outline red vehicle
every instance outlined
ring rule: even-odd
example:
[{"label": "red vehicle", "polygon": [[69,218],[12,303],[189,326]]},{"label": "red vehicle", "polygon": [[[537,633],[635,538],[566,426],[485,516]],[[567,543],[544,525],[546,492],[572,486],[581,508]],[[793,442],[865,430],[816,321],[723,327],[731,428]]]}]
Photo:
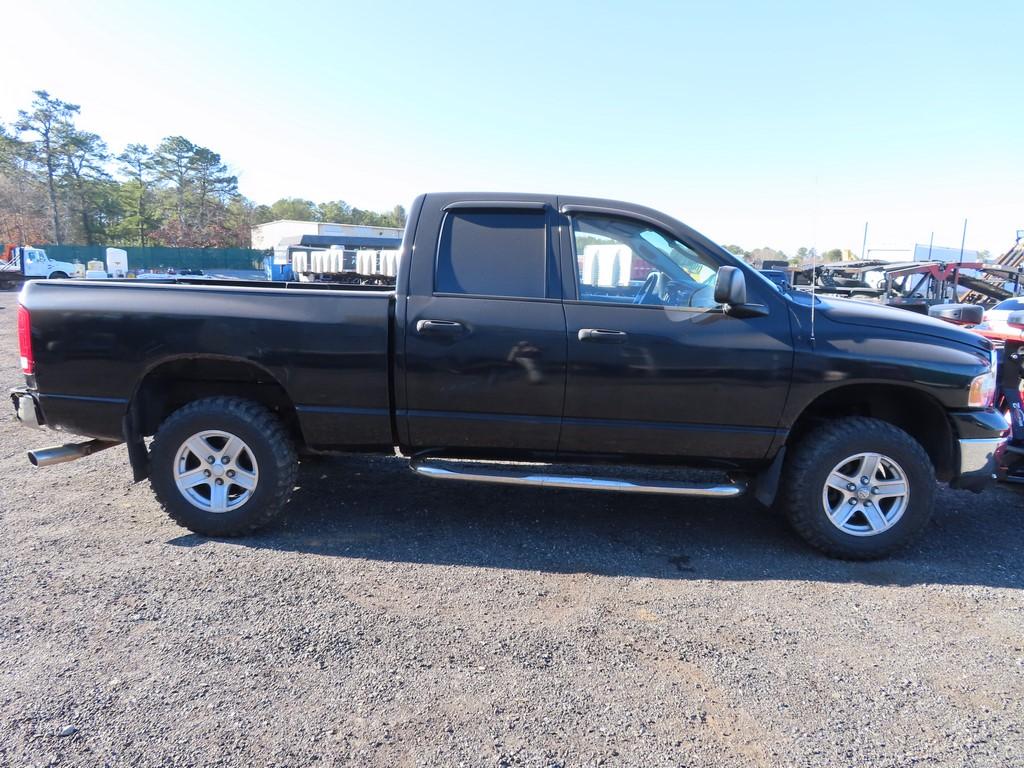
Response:
[{"label": "red vehicle", "polygon": [[1005,299],[986,311],[978,305],[964,304],[939,305],[931,308],[929,314],[961,326],[992,341],[996,349],[999,362],[999,378],[996,405],[1006,418],[1010,431],[1010,438],[997,454],[997,475],[1002,481],[1024,484],[1024,399],[1021,394],[1024,383],[1024,297]]}]

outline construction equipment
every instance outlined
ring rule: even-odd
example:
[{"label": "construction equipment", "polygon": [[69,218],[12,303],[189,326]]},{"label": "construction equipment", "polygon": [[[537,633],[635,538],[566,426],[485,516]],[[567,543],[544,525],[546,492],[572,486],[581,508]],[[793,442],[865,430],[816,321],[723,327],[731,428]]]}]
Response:
[{"label": "construction equipment", "polygon": [[1021,295],[1024,284],[1024,239],[1019,241],[998,259],[995,265],[987,266],[982,269],[983,275],[980,279],[964,280],[963,284],[972,290],[964,297],[964,301],[990,306],[1000,301]]},{"label": "construction equipment", "polygon": [[902,262],[896,263],[877,260],[796,266],[791,272],[791,282],[797,288],[814,284],[815,292],[853,298],[873,299],[885,304],[927,314],[928,307],[939,304],[961,303],[962,284],[971,279],[967,272],[982,272],[985,265],[979,262],[952,263],[948,262]]}]

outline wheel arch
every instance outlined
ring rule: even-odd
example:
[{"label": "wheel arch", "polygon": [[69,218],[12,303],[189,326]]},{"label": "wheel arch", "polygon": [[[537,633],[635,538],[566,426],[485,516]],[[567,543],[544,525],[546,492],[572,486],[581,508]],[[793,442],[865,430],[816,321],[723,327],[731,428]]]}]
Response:
[{"label": "wheel arch", "polygon": [[920,443],[931,460],[938,480],[947,481],[953,477],[955,470],[955,452],[953,427],[942,404],[931,394],[913,387],[895,384],[861,384],[841,385],[821,394],[805,406],[791,427],[786,444],[791,448],[809,431],[825,421],[851,416],[866,416],[887,422],[903,430]]},{"label": "wheel arch", "polygon": [[229,356],[207,355],[182,355],[163,359],[151,365],[140,378],[129,400],[126,436],[138,438],[154,434],[162,421],[176,410],[189,402],[206,397],[221,396],[239,397],[260,403],[277,415],[293,438],[301,445],[303,440],[300,424],[292,398],[277,377],[266,368],[250,360]]}]

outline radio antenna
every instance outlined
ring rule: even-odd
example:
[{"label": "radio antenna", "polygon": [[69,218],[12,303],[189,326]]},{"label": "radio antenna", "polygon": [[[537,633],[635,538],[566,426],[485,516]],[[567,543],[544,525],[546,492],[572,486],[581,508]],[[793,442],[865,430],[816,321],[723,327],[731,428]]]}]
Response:
[{"label": "radio antenna", "polygon": [[811,303],[810,326],[810,340],[812,347],[815,342],[815,319],[816,301],[815,292],[816,282],[818,278],[816,270],[817,251],[816,247],[812,247],[811,250]]},{"label": "radio antenna", "polygon": [[817,235],[818,217],[820,201],[819,184],[819,176],[816,174],[814,178],[814,203],[812,237],[813,244],[811,250],[811,303],[810,326],[810,342],[813,347],[815,343],[816,294],[816,283],[818,278],[817,271]]}]

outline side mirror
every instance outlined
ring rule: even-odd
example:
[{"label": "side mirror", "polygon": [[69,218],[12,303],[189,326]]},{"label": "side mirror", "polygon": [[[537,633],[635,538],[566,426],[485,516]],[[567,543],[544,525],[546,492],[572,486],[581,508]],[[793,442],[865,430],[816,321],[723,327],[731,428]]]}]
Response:
[{"label": "side mirror", "polygon": [[746,304],[746,289],[744,273],[738,268],[730,266],[723,266],[718,269],[714,293],[714,298],[717,303],[732,307]]},{"label": "side mirror", "polygon": [[1007,325],[1013,328],[1020,329],[1024,329],[1024,310],[1017,310],[1009,313],[1007,317]]},{"label": "side mirror", "polygon": [[731,266],[723,266],[718,269],[714,292],[714,298],[717,304],[724,305],[726,314],[740,318],[751,318],[767,316],[769,312],[766,306],[759,304],[747,304],[747,293],[744,273],[741,269]]}]

